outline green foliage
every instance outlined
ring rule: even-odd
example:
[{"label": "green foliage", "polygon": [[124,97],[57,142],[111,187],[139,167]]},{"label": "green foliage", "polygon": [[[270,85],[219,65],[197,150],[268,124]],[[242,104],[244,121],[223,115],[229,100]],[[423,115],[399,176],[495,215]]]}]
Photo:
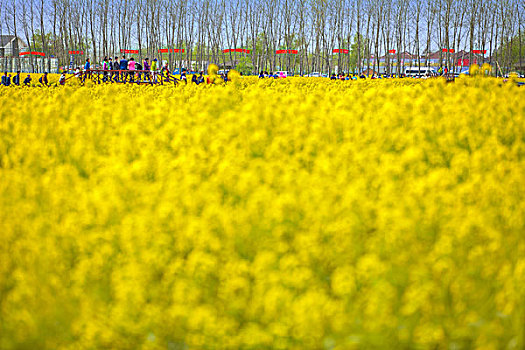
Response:
[{"label": "green foliage", "polygon": [[368,45],[369,40],[362,35],[356,34],[354,38],[353,43],[350,48],[349,59],[351,69],[355,69],[356,72],[358,68],[358,60],[363,58],[367,56],[367,51],[366,49]]},{"label": "green foliage", "polygon": [[525,34],[522,33],[521,38],[521,46],[520,43],[520,37],[518,36],[512,38],[497,49],[498,62],[499,61],[501,65],[505,63],[509,64],[508,68],[513,69],[520,70],[522,74],[524,70],[525,60]]},{"label": "green foliage", "polygon": [[41,30],[36,30],[34,35],[32,36],[31,41],[32,49],[38,51],[44,51],[43,42],[45,41],[47,47],[49,47],[49,44],[52,43],[53,39],[52,33],[42,34]]},{"label": "green foliage", "polygon": [[248,75],[252,73],[253,71],[253,67],[252,62],[250,57],[244,57],[244,56],[239,59],[239,63],[236,65],[236,69],[241,73],[244,75]]}]

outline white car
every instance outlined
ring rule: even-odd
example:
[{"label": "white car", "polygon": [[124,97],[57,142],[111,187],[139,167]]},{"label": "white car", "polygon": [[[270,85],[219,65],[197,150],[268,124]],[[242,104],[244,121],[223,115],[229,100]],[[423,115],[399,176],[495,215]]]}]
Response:
[{"label": "white car", "polygon": [[321,77],[321,73],[319,72],[315,72],[308,74],[308,77]]},{"label": "white car", "polygon": [[434,68],[428,67],[406,67],[405,72],[405,76],[408,77],[420,77],[431,76],[436,73],[435,72]]}]

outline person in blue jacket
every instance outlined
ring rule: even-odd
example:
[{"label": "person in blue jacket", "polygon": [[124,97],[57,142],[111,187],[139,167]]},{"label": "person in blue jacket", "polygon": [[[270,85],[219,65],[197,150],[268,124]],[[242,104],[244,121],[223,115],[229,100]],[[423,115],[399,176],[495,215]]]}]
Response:
[{"label": "person in blue jacket", "polygon": [[31,78],[29,74],[28,74],[26,78],[25,78],[23,83],[24,83],[25,86],[29,86],[31,82]]},{"label": "person in blue jacket", "polygon": [[5,87],[7,80],[7,72],[4,72],[4,74],[1,79],[1,85],[4,85]]},{"label": "person in blue jacket", "polygon": [[84,69],[87,71],[90,69],[90,61],[88,57],[86,60],[86,61]]},{"label": "person in blue jacket", "polygon": [[120,70],[127,70],[128,66],[128,60],[124,57],[126,56],[122,56],[120,62]]},{"label": "person in blue jacket", "polygon": [[20,84],[20,71],[17,71],[17,73],[13,78],[12,80],[14,85],[19,86]]},{"label": "person in blue jacket", "polygon": [[[122,56],[121,58],[119,67],[121,71],[126,71],[128,68],[128,60],[124,57],[126,56]],[[120,76],[121,76],[121,80],[126,83],[127,73],[122,72]]]}]

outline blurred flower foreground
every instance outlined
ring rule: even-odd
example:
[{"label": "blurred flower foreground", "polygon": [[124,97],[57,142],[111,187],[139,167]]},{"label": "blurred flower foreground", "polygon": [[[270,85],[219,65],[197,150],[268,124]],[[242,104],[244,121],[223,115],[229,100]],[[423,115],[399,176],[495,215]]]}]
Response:
[{"label": "blurred flower foreground", "polygon": [[440,80],[425,81],[405,80],[344,82],[301,78],[265,81],[243,77],[227,85],[162,87],[126,86],[78,86],[0,89],[0,349],[504,349],[525,348],[525,90],[490,78],[463,78],[450,85]]}]

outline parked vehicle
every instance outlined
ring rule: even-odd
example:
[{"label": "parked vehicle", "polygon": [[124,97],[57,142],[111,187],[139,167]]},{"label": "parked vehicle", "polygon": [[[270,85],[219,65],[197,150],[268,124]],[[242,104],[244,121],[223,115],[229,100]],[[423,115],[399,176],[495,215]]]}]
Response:
[{"label": "parked vehicle", "polygon": [[432,76],[436,75],[436,70],[432,67],[420,67],[414,66],[416,67],[406,67],[405,72],[405,76],[408,77],[417,77]]},{"label": "parked vehicle", "polygon": [[511,77],[511,76],[520,78],[524,76],[521,75],[517,72],[511,72],[507,74],[503,77],[507,78]]},{"label": "parked vehicle", "polygon": [[315,72],[308,74],[308,77],[321,77],[321,73],[319,72]]}]

